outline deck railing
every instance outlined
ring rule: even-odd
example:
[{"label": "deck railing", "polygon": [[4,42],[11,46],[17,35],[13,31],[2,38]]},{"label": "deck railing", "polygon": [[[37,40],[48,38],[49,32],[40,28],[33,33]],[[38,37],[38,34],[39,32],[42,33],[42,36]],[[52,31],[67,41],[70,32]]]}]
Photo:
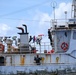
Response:
[{"label": "deck railing", "polygon": [[14,52],[19,53],[24,53],[22,52],[26,53],[24,52],[29,53],[33,53],[32,50],[33,52],[32,47],[35,51],[36,49],[36,53],[45,53],[46,50],[47,52],[51,50],[52,50],[52,48],[49,42],[41,42],[41,44],[40,45],[35,43],[31,43],[30,45],[26,47],[27,46],[22,47],[18,47],[10,46],[10,48],[6,47],[8,46],[6,44],[5,47],[4,53],[9,53],[13,52],[14,54]]}]

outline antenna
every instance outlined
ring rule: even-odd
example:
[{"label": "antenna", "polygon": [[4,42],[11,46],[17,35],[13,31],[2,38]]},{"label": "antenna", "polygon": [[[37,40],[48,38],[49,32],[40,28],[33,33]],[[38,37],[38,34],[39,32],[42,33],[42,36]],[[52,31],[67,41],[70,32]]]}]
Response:
[{"label": "antenna", "polygon": [[65,13],[65,18],[67,21],[67,11],[63,12]]},{"label": "antenna", "polygon": [[55,29],[57,24],[57,20],[55,20],[55,6],[56,8],[57,4],[54,0],[51,4],[52,8],[53,7],[54,19],[54,20],[52,20],[53,25],[53,29]]},{"label": "antenna", "polygon": [[54,17],[54,21],[55,19],[55,8],[57,5],[57,4],[54,0],[51,4],[51,6],[53,7]]},{"label": "antenna", "polygon": [[67,11],[63,12],[65,13],[65,24],[67,21]]}]

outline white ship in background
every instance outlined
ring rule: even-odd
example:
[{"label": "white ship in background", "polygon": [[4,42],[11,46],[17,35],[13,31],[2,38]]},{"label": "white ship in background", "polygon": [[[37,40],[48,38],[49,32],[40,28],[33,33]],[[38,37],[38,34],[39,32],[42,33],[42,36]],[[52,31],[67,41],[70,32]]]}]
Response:
[{"label": "white ship in background", "polygon": [[[40,70],[55,71],[56,69],[59,70],[63,70],[69,68],[70,68],[74,71],[76,72],[76,0],[73,0],[73,11],[74,15],[73,19],[69,19],[67,23],[64,24],[66,25],[64,25],[63,21],[62,24],[58,25],[57,19],[53,20],[53,26],[51,30],[49,28],[48,31],[48,35],[50,42],[50,44],[47,44],[46,41],[43,45],[41,41],[40,43],[41,38],[36,39],[36,40],[38,44],[37,47],[34,43],[34,46],[31,45],[29,41],[29,37],[28,39],[29,33],[27,31],[27,27],[26,25],[22,25],[25,27],[25,32],[24,29],[21,27],[16,27],[22,31],[21,33],[17,33],[20,35],[20,39],[16,39],[18,38],[15,36],[13,38],[5,37],[6,38],[2,37],[0,39],[0,72],[3,73],[7,74],[12,73],[16,74],[19,71],[25,72],[27,73],[32,72],[36,72],[34,71]],[[17,46],[17,48],[13,46],[13,42],[15,42]],[[50,50],[50,46],[52,46],[52,50]],[[40,51],[44,50],[44,52],[43,53]],[[46,50],[46,46],[47,48],[49,50]],[[39,52],[36,51],[39,50]],[[30,38],[32,39],[31,36]],[[6,43],[6,47],[5,45]],[[7,47],[7,51],[6,49]],[[38,47],[40,48],[37,48]]]}]

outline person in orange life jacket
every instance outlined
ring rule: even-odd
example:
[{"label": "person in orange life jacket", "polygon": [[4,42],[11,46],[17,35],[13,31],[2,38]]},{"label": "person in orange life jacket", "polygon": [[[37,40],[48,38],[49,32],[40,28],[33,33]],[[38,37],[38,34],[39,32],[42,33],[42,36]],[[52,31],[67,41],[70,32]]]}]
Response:
[{"label": "person in orange life jacket", "polygon": [[37,65],[40,65],[41,64],[40,61],[42,59],[41,56],[40,58],[38,54],[35,58],[34,56],[34,59]]}]

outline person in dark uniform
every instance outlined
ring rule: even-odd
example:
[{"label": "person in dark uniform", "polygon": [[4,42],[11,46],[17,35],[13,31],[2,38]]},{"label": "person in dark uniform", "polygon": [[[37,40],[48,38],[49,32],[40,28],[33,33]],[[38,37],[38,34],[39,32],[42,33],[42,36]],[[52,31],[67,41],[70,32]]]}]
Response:
[{"label": "person in dark uniform", "polygon": [[49,28],[48,30],[48,38],[50,39],[50,43],[52,46],[52,36]]},{"label": "person in dark uniform", "polygon": [[34,56],[34,59],[37,65],[38,65],[42,64],[40,63],[41,57],[40,58],[38,54],[35,58]]}]

